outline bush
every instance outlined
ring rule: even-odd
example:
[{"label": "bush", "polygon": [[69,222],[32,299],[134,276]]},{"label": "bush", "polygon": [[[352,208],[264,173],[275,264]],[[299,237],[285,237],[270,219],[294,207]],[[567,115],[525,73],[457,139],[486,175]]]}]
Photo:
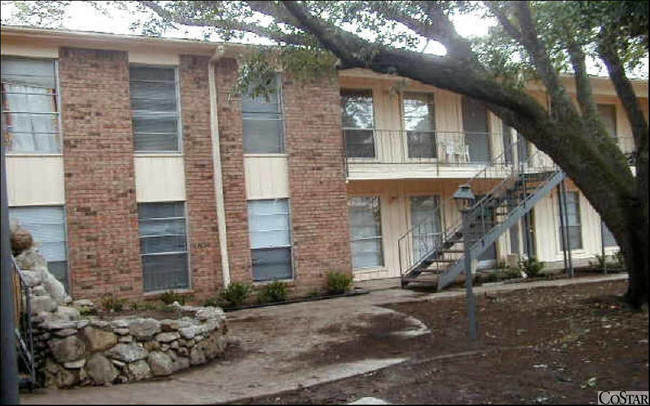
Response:
[{"label": "bush", "polygon": [[590,265],[598,269],[604,269],[607,265],[607,259],[605,255],[597,255],[596,253],[595,257],[597,261],[595,262],[590,261]]},{"label": "bush", "polygon": [[327,275],[327,286],[326,288],[328,293],[333,295],[345,293],[349,291],[351,287],[353,281],[353,277],[352,275],[340,272],[328,272]]},{"label": "bush", "polygon": [[306,297],[308,298],[312,298],[319,297],[321,294],[319,289],[318,288],[314,288],[308,292]]},{"label": "bush", "polygon": [[288,294],[287,290],[288,286],[286,283],[279,281],[274,281],[270,283],[263,286],[260,290],[258,295],[258,299],[260,303],[268,303],[281,302],[286,300]]},{"label": "bush", "polygon": [[520,270],[524,271],[529,277],[534,277],[538,276],[541,271],[544,267],[544,264],[536,259],[535,256],[527,259],[521,260],[519,263]]},{"label": "bush", "polygon": [[101,300],[101,305],[103,310],[108,311],[119,312],[123,310],[127,299],[119,298],[115,298],[112,293],[108,293],[103,296]]},{"label": "bush", "polygon": [[497,282],[499,278],[498,279],[498,274],[495,272],[491,272],[486,274],[482,282],[485,283]]},{"label": "bush", "polygon": [[231,282],[228,287],[220,292],[218,299],[215,299],[214,303],[219,303],[223,307],[234,307],[239,306],[245,302],[249,295],[250,291],[250,285],[238,282]]},{"label": "bush", "polygon": [[512,279],[521,278],[521,269],[517,268],[507,268],[503,271],[502,275],[502,279]]},{"label": "bush", "polygon": [[188,297],[176,292],[170,290],[162,293],[159,298],[165,305],[170,305],[174,303],[176,300],[180,305],[185,305],[186,301],[187,301]]}]

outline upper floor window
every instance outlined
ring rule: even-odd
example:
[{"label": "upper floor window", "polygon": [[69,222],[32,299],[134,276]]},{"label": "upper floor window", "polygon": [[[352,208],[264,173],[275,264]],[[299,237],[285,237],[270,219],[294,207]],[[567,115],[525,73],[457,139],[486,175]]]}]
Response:
[{"label": "upper floor window", "polygon": [[61,153],[61,139],[59,125],[58,90],[56,75],[56,62],[52,60],[3,57],[1,63],[2,107],[2,131],[7,147],[7,152],[22,153]]},{"label": "upper floor window", "polygon": [[136,152],[181,152],[181,147],[179,105],[177,89],[177,80],[176,69],[167,67],[130,66],[130,92],[134,138]]},{"label": "upper floor window", "polygon": [[616,126],[616,109],[614,104],[597,104],[597,109],[604,126],[607,132],[611,137],[615,138],[617,137]]},{"label": "upper floor window", "polygon": [[403,107],[404,125],[407,132],[408,153],[410,158],[433,158],[437,157],[435,126],[434,95],[431,93],[422,93],[406,92],[403,96]]},{"label": "upper floor window", "polygon": [[375,158],[374,131],[373,95],[371,90],[359,90],[341,89],[342,124],[346,141],[346,149],[347,157],[352,158]]},{"label": "upper floor window", "polygon": [[242,99],[243,132],[244,142],[244,152],[251,154],[265,154],[284,153],[284,135],[281,96],[280,76],[275,76],[276,91],[268,95],[261,95],[253,97],[249,94],[244,95]]}]

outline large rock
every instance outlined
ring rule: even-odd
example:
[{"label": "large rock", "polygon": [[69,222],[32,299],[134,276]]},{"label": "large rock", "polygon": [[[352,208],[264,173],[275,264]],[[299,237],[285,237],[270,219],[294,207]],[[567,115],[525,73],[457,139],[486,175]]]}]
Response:
[{"label": "large rock", "polygon": [[173,362],[172,367],[172,371],[175,372],[180,370],[189,368],[190,366],[190,362],[188,358],[184,357],[177,357],[175,361]]},{"label": "large rock", "polygon": [[135,362],[128,365],[128,371],[132,376],[135,381],[145,379],[151,376],[151,369],[145,360],[140,360]]},{"label": "large rock", "polygon": [[148,358],[148,362],[155,377],[156,376],[161,376],[170,375],[173,371],[173,363],[170,357],[162,352],[157,351],[149,354]]},{"label": "large rock", "polygon": [[75,336],[71,336],[58,340],[50,340],[48,344],[54,358],[61,363],[70,362],[79,360],[84,357],[86,347],[83,341]]},{"label": "large rock", "polygon": [[38,268],[48,267],[44,258],[38,251],[35,247],[31,247],[23,252],[15,258],[18,266],[23,270],[34,270]]},{"label": "large rock", "polygon": [[159,321],[152,319],[146,319],[136,319],[129,321],[128,326],[130,332],[136,339],[143,340],[147,340],[153,338],[154,335],[160,332],[161,328]]},{"label": "large rock", "polygon": [[123,344],[125,343],[120,343],[116,345],[105,354],[110,357],[128,363],[137,361],[138,360],[146,358],[148,354],[147,350],[133,343]]},{"label": "large rock", "polygon": [[80,314],[78,310],[76,308],[68,306],[62,306],[60,305],[57,309],[55,313],[55,315],[59,318],[63,320],[77,320],[80,318]]},{"label": "large rock", "polygon": [[46,362],[46,375],[45,382],[46,386],[51,386],[55,385],[59,388],[66,388],[72,386],[79,381],[76,373],[74,371],[65,369],[65,368],[48,359]]},{"label": "large rock", "polygon": [[112,365],[114,364],[101,354],[95,354],[87,361],[86,369],[88,376],[97,384],[102,385],[113,382],[118,375],[118,370]]},{"label": "large rock", "polygon": [[196,312],[195,316],[198,320],[203,321],[210,319],[214,319],[219,320],[225,318],[225,314],[221,308],[213,307],[206,307],[201,309]]},{"label": "large rock", "polygon": [[56,301],[59,306],[63,306],[71,301],[69,297],[66,293],[63,284],[56,279],[49,271],[43,271],[41,274],[42,279],[42,283],[44,287],[52,298]]},{"label": "large rock", "polygon": [[88,342],[90,351],[102,351],[112,347],[117,344],[117,336],[111,332],[107,332],[88,326],[82,330],[84,336]]},{"label": "large rock", "polygon": [[203,352],[203,353],[207,359],[213,359],[224,351],[226,344],[225,340],[222,335],[216,334],[212,334],[195,346]]},{"label": "large rock", "polygon": [[156,340],[162,343],[168,343],[177,339],[180,338],[180,334],[176,332],[163,332],[165,333],[160,333],[155,336]]},{"label": "large rock", "polygon": [[183,338],[188,340],[193,338],[203,330],[198,326],[190,326],[188,327],[180,328],[179,331],[180,334]]},{"label": "large rock", "polygon": [[31,298],[31,308],[32,314],[38,314],[42,312],[52,312],[56,310],[58,306],[57,302],[52,298],[48,295],[44,295],[42,296],[35,296]]},{"label": "large rock", "polygon": [[[34,288],[39,287],[37,286],[41,284],[41,272],[38,271],[24,270],[22,272],[23,279],[25,283],[28,287],[32,287]],[[42,297],[42,294],[37,295]]]},{"label": "large rock", "polygon": [[197,346],[191,349],[190,354],[190,361],[191,365],[198,365],[202,364],[206,362],[205,356],[202,350]]}]

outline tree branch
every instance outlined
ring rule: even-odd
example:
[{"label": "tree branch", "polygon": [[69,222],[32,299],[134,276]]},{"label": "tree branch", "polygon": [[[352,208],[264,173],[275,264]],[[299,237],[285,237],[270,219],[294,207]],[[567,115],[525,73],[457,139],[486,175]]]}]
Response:
[{"label": "tree branch", "polygon": [[577,98],[583,118],[590,123],[599,120],[596,105],[594,101],[591,85],[586,68],[585,55],[581,47],[576,43],[574,39],[567,35],[567,48],[574,73],[574,77],[576,85],[577,94]]}]

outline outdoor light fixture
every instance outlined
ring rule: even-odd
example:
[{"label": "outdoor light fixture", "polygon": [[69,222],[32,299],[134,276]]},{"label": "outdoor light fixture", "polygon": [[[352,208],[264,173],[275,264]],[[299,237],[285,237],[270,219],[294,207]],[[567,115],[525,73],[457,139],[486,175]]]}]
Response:
[{"label": "outdoor light fixture", "polygon": [[466,204],[468,204],[476,199],[472,192],[471,187],[469,184],[464,184],[459,186],[458,190],[454,193],[453,198],[454,199],[462,202]]}]

